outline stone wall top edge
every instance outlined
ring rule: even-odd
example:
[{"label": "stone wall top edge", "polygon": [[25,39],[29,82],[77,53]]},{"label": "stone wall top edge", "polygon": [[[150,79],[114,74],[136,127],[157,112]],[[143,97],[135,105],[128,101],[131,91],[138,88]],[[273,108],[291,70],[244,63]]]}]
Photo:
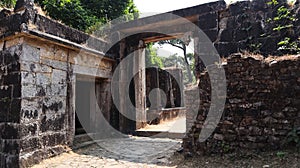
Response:
[{"label": "stone wall top edge", "polygon": [[[22,13],[15,13],[11,12],[11,14],[0,18],[0,37],[1,39],[9,37],[19,33],[25,32],[29,32],[30,30],[38,32],[59,38],[67,40],[70,42],[75,43],[79,45],[85,45],[94,50],[101,52],[105,50],[108,45],[108,42],[102,39],[94,37],[78,30],[65,25],[54,20],[48,18],[37,13],[34,14],[34,19],[30,16],[30,12],[25,11]],[[89,43],[92,42],[92,44]]]},{"label": "stone wall top edge", "polygon": [[176,10],[150,16],[123,23],[115,25],[112,30],[113,31],[121,31],[127,29],[131,27],[143,26],[159,22],[177,19],[181,17],[184,18],[189,18],[193,16],[217,11],[226,9],[226,2],[223,0],[219,0],[219,1],[202,4],[186,8]]},{"label": "stone wall top edge", "polygon": [[241,60],[252,59],[263,62],[268,63],[274,62],[274,61],[278,62],[285,61],[299,61],[300,59],[300,54],[296,55],[286,55],[279,57],[269,55],[268,57],[265,57],[261,55],[257,54],[244,54],[236,53],[231,55],[227,58],[223,59],[224,62],[229,61],[227,60],[235,59],[237,58]]},{"label": "stone wall top edge", "polygon": [[97,50],[92,49],[82,45],[75,43],[69,41],[61,38],[55,37],[57,36],[52,36],[42,32],[32,30],[26,33],[19,33],[15,35],[16,37],[11,36],[4,39],[6,40],[15,38],[24,37],[25,40],[23,41],[27,42],[26,38],[27,39],[31,39],[42,42],[43,43],[47,43],[57,45],[64,48],[89,55],[99,56],[108,61],[115,62],[115,59],[110,55],[104,53]]}]

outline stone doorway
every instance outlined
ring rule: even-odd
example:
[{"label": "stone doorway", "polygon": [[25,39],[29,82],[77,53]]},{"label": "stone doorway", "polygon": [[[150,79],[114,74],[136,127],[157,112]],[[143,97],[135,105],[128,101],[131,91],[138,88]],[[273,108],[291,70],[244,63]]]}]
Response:
[{"label": "stone doorway", "polygon": [[96,98],[93,93],[94,91],[95,93],[95,85],[99,85],[99,82],[92,82],[93,77],[81,76],[77,76],[76,83],[76,97],[75,118],[75,135],[77,135],[91,132],[91,125],[90,125],[86,123],[90,123],[91,117],[91,113],[93,113],[95,109],[94,107],[97,103],[96,102]]},{"label": "stone doorway", "polygon": [[90,76],[84,75],[76,75],[75,98],[75,136],[82,135],[93,135],[97,134],[101,135],[105,124],[111,124],[111,102],[110,83],[109,79]]}]

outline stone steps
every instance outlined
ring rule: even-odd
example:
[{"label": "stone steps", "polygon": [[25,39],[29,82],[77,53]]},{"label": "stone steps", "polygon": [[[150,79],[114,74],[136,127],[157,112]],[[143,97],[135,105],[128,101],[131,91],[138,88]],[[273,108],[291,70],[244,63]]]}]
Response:
[{"label": "stone steps", "polygon": [[185,133],[179,133],[171,132],[155,131],[136,131],[136,135],[138,136],[145,137],[162,138],[177,139],[182,139],[185,135]]}]

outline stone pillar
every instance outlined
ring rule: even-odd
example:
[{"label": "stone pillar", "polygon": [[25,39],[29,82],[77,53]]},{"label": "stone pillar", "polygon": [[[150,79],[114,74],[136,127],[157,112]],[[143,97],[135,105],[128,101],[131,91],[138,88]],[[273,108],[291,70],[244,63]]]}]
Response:
[{"label": "stone pillar", "polygon": [[[126,113],[126,98],[125,100],[126,94],[126,90],[129,90],[126,88],[127,76],[127,69],[126,65],[122,64],[120,66],[119,79],[119,97],[120,99],[118,100],[119,106],[119,129],[121,132],[125,132],[126,130],[126,126],[127,124],[126,119],[124,115],[122,115],[122,113]],[[125,40],[122,40],[119,45],[120,45],[120,49],[119,54],[120,61],[122,61],[122,59],[126,57],[125,52],[126,47],[126,43]]]},{"label": "stone pillar", "polygon": [[147,121],[146,116],[146,84],[145,59],[145,45],[143,41],[139,41],[138,49],[134,56],[134,72],[138,71],[138,75],[137,73],[134,78],[135,97],[136,117],[136,130],[145,126]]},{"label": "stone pillar", "polygon": [[[148,95],[152,90],[160,87],[159,83],[159,69],[155,67],[153,67],[148,69],[149,77],[149,81],[150,87]],[[151,104],[149,109],[152,110],[160,110],[161,108],[161,103],[160,96],[159,92],[153,92],[151,96],[154,96],[150,98],[150,94],[149,96],[149,100]]]},{"label": "stone pillar", "polygon": [[196,79],[198,82],[200,75],[200,74],[205,68],[203,61],[201,59],[199,53],[200,55],[200,45],[199,41],[200,41],[199,37],[194,37],[194,54],[195,64],[195,68],[194,72],[195,70]]}]

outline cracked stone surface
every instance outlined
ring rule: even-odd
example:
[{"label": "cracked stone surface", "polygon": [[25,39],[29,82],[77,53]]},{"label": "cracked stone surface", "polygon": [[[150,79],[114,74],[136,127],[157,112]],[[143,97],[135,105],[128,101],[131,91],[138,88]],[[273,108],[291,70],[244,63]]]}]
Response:
[{"label": "cracked stone surface", "polygon": [[168,167],[170,157],[174,154],[174,153],[181,145],[181,140],[176,140],[161,138],[135,137],[131,137],[127,138],[115,139],[111,139],[97,140],[97,144],[66,153],[44,161],[37,165],[33,166],[33,168],[60,168],[58,167],[69,168],[80,167],[84,168],[89,167],[89,168],[98,167],[107,167],[111,168],[116,167],[128,168],[135,167]]}]

